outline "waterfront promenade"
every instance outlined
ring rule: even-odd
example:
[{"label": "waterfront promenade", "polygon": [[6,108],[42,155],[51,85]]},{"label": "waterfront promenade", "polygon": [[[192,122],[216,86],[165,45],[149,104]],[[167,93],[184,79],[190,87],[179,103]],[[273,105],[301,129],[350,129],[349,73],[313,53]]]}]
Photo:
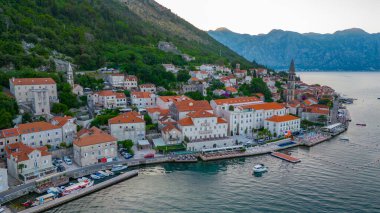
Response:
[{"label": "waterfront promenade", "polygon": [[55,207],[82,197],[90,194],[120,182],[129,179],[138,175],[138,171],[137,170],[133,170],[122,174],[110,179],[100,183],[88,188],[86,188],[70,194],[66,196],[62,197],[41,205],[26,209],[26,210],[21,211],[21,213],[32,213],[43,212]]}]

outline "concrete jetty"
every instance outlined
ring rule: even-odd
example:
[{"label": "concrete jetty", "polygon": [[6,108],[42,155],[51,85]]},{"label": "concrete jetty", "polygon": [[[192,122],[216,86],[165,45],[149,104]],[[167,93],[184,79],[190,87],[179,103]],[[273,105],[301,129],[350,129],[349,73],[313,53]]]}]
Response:
[{"label": "concrete jetty", "polygon": [[126,172],[117,176],[113,178],[100,183],[88,188],[86,188],[68,195],[54,200],[41,205],[26,209],[20,212],[24,213],[29,213],[42,212],[66,203],[85,196],[115,184],[123,181],[127,179],[129,179],[138,175],[138,170],[134,170],[132,171]]},{"label": "concrete jetty", "polygon": [[286,154],[278,152],[272,152],[271,155],[278,158],[292,163],[297,163],[302,161],[299,159]]}]

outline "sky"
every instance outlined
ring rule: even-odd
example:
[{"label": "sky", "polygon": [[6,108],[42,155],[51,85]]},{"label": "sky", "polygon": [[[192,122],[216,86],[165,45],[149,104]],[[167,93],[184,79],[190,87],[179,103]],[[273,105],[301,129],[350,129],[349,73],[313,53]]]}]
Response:
[{"label": "sky", "polygon": [[299,32],[302,33],[312,32],[321,33],[332,33],[338,30],[342,30],[352,28],[361,28],[370,33],[375,33],[380,32],[380,0],[155,0],[159,3],[200,29],[205,30],[213,30],[220,27],[225,27],[235,32],[241,33],[254,34],[268,33],[273,29],[279,29]]}]

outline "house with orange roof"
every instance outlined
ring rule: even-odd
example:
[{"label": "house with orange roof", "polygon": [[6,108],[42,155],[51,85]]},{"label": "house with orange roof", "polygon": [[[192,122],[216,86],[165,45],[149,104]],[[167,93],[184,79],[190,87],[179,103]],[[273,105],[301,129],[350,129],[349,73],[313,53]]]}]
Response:
[{"label": "house with orange roof", "polygon": [[192,78],[195,78],[200,80],[204,80],[209,77],[209,73],[206,71],[190,71],[189,73]]},{"label": "house with orange roof", "polygon": [[70,116],[66,116],[62,117],[60,116],[56,116],[51,119],[50,123],[61,128],[62,134],[62,141],[66,143],[67,145],[71,145],[76,137],[77,131],[77,125],[75,122],[76,120],[77,119]]},{"label": "house with orange roof", "polygon": [[155,107],[156,105],[156,95],[150,92],[132,92],[131,95],[131,101],[132,105],[134,105],[139,108],[146,108]]},{"label": "house with orange roof", "polygon": [[177,95],[175,96],[159,96],[157,99],[157,107],[159,107],[161,109],[169,109],[170,105],[172,105],[174,103],[188,100],[192,100],[192,99],[186,96],[182,95]]},{"label": "house with orange roof", "polygon": [[115,117],[108,120],[108,125],[112,136],[116,138],[117,138],[118,141],[127,140],[133,140],[131,141],[136,142],[139,140],[145,139],[145,121],[143,115],[141,115],[137,112],[126,112],[128,113],[121,114]]},{"label": "house with orange roof", "polygon": [[303,107],[302,110],[301,115],[302,119],[304,119],[312,122],[323,123],[329,120],[330,114],[330,110],[328,106],[324,105],[317,104],[313,104],[313,105]]},{"label": "house with orange roof", "polygon": [[227,76],[225,76],[220,78],[220,80],[223,84],[224,82],[225,87],[229,87],[237,85],[237,80],[235,76],[231,75]]},{"label": "house with orange roof", "polygon": [[116,73],[114,74],[109,74],[107,77],[108,82],[112,85],[112,87],[118,88],[122,88],[130,90],[131,89],[137,89],[138,85],[138,79],[136,76],[132,75],[127,75],[120,73]]},{"label": "house with orange roof", "polygon": [[91,108],[98,109],[108,109],[125,108],[127,103],[127,98],[124,93],[115,92],[111,90],[102,90],[88,95],[88,104]]},{"label": "house with orange roof", "polygon": [[226,87],[225,90],[232,95],[234,95],[238,93],[238,90],[236,88],[232,87]]},{"label": "house with orange roof", "polygon": [[5,158],[5,147],[7,144],[11,144],[15,143],[20,142],[20,134],[18,128],[8,128],[10,129],[6,129],[0,130],[0,157],[1,159]]},{"label": "house with orange roof", "polygon": [[27,181],[48,175],[57,171],[52,164],[52,155],[48,152],[48,148],[46,146],[35,148],[28,146],[21,142],[16,142],[18,143],[8,144],[5,146],[5,150],[7,158],[7,166],[9,174],[14,177],[23,181]]},{"label": "house with orange roof", "polygon": [[44,121],[40,121],[38,122],[34,122],[30,123],[20,124],[15,128],[17,128],[20,135],[20,141],[21,141],[28,146],[33,147],[39,147],[49,145],[55,148],[57,147],[57,149],[62,142],[63,142],[62,131],[61,127]]},{"label": "house with orange roof", "polygon": [[189,113],[201,110],[204,110],[210,113],[213,113],[212,107],[210,105],[207,101],[204,100],[200,101],[188,100],[186,101],[176,102],[171,105],[169,111],[171,112],[169,112],[173,119],[178,120],[183,119],[181,118],[187,117]]},{"label": "house with orange roof", "polygon": [[178,121],[178,129],[180,130],[186,145],[188,151],[201,151],[202,149],[215,148],[225,147],[234,145],[232,138],[227,137],[228,125],[227,121],[206,110],[193,111],[195,112],[188,113],[188,116],[183,118]]},{"label": "house with orange roof", "polygon": [[247,76],[247,70],[236,70],[235,69],[234,74],[237,78],[245,78],[243,77]]},{"label": "house with orange roof", "polygon": [[183,139],[182,133],[181,132],[176,126],[172,124],[168,124],[168,125],[161,129],[162,138],[167,145],[171,145],[178,144],[182,143]]},{"label": "house with orange roof", "polygon": [[146,109],[148,114],[151,118],[153,123],[158,123],[158,120],[163,117],[169,115],[169,109],[161,109],[157,107],[151,107],[153,108],[148,108]]},{"label": "house with orange roof", "polygon": [[114,158],[117,157],[117,138],[116,138],[101,130],[93,126],[92,128],[82,132],[82,134],[78,134],[78,138],[73,142],[74,160],[79,166],[85,166],[113,161]]},{"label": "house with orange roof", "polygon": [[264,128],[268,129],[275,137],[279,137],[287,135],[289,135],[289,133],[296,132],[300,130],[301,119],[298,117],[291,115],[276,115],[269,118],[268,117],[265,121]]},{"label": "house with orange roof", "polygon": [[156,93],[156,86],[154,84],[148,83],[146,84],[140,84],[139,87],[141,92],[145,92]]},{"label": "house with orange roof", "polygon": [[29,106],[33,111],[34,115],[46,115],[50,114],[50,106],[54,103],[59,102],[57,93],[57,89],[56,82],[51,78],[11,78],[9,80],[10,92],[15,98],[18,104],[23,104]]},{"label": "house with orange roof", "polygon": [[229,110],[230,106],[234,107],[239,106],[251,104],[262,103],[262,102],[259,98],[255,97],[239,97],[235,98],[221,99],[211,100],[210,104],[213,109],[215,114],[222,117],[223,111],[228,110]]}]

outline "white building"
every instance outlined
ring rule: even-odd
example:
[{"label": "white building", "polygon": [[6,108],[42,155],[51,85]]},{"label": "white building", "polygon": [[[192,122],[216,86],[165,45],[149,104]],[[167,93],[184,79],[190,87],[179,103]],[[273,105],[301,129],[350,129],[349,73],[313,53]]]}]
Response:
[{"label": "white building", "polygon": [[155,107],[156,105],[156,95],[152,93],[148,92],[132,92],[131,95],[131,101],[132,105],[135,105],[136,107],[143,108]]},{"label": "white building", "polygon": [[300,129],[301,120],[297,117],[292,115],[288,115],[278,116],[276,115],[272,117],[265,120],[265,122],[264,127],[269,130],[272,134],[278,137],[286,135],[288,131],[293,132],[299,131]]},{"label": "white building", "polygon": [[74,84],[72,91],[75,95],[80,96],[82,96],[84,94],[84,90],[82,86],[78,84]]},{"label": "white building", "polygon": [[42,121],[38,122],[36,122],[23,124],[19,124],[16,128],[18,128],[18,131],[20,135],[20,141],[21,141],[28,146],[33,147],[39,147],[49,145],[53,147],[58,147],[62,141],[62,129],[58,126]]},{"label": "white building", "polygon": [[162,65],[165,69],[166,71],[171,72],[174,74],[177,74],[179,70],[175,65],[171,64],[162,64]]},{"label": "white building", "polygon": [[253,104],[262,103],[262,101],[256,97],[240,97],[236,98],[222,99],[211,100],[210,104],[213,109],[215,114],[219,116],[222,116],[222,112],[225,110],[229,110],[230,106],[232,106],[232,108],[238,106],[248,105]]},{"label": "white building", "polygon": [[112,86],[112,87],[128,89],[128,90],[133,89],[137,89],[138,85],[138,80],[136,76],[132,75],[127,75],[116,73],[118,74],[111,74],[107,76],[108,83],[109,82]]},{"label": "white building", "polygon": [[5,191],[9,189],[8,182],[8,172],[6,168],[0,168],[0,192],[1,192]]},{"label": "white building", "polygon": [[119,141],[131,139],[133,142],[137,142],[138,140],[145,139],[145,122],[143,116],[144,115],[141,115],[136,112],[127,112],[127,113],[119,115],[113,118],[109,119],[108,123],[110,130],[112,136],[116,138]]},{"label": "white building", "polygon": [[78,138],[74,141],[73,145],[74,157],[74,161],[80,166],[86,166],[95,164],[100,163],[111,162],[117,155],[117,139],[110,135],[95,127],[90,128],[92,129],[85,129],[81,130],[78,134]]},{"label": "white building", "polygon": [[186,96],[182,95],[183,96],[159,96],[157,99],[157,107],[159,107],[161,109],[169,109],[170,105],[171,105],[176,102],[179,102],[187,100],[192,100],[192,99]]},{"label": "white building", "polygon": [[91,94],[88,95],[88,102],[89,106],[93,108],[96,107],[107,109],[124,108],[125,108],[127,103],[127,99],[124,93],[112,92],[114,91],[108,90],[104,90]]},{"label": "white building", "polygon": [[169,112],[173,119],[177,120],[177,121],[188,116],[189,113],[197,111],[206,111],[209,113],[213,113],[213,110],[209,103],[205,100],[201,101],[188,100],[186,101],[176,102],[171,105],[169,109],[170,112]]},{"label": "white building", "polygon": [[143,84],[139,85],[139,87],[141,92],[145,92],[156,93],[156,86],[153,84]]},{"label": "white building", "polygon": [[209,77],[209,73],[205,71],[190,71],[189,73],[192,78],[196,78],[200,80],[204,80]]},{"label": "white building", "polygon": [[177,127],[172,124],[169,124],[163,128],[162,129],[161,131],[162,137],[164,141],[167,145],[179,144],[182,143],[183,139],[182,133],[181,132]]},{"label": "white building", "polygon": [[53,173],[57,170],[52,166],[52,157],[48,150],[46,146],[35,148],[26,145],[20,142],[12,144],[6,145],[7,161],[7,165],[8,171],[10,175],[23,181],[31,180],[37,178]]},{"label": "white building", "polygon": [[224,119],[220,118],[213,114],[206,111],[197,111],[188,114],[188,117],[182,119],[178,121],[178,129],[180,130],[185,142],[186,142],[187,150],[192,151],[201,151],[202,149],[223,147],[235,145],[232,139],[227,137],[228,123]]},{"label": "white building", "polygon": [[50,108],[51,104],[59,101],[58,99],[56,83],[52,78],[13,78],[9,79],[10,87],[10,92],[14,96],[16,100],[19,105],[25,105],[31,107],[31,108],[35,115],[45,115],[50,114]]},{"label": "white building", "polygon": [[49,122],[55,126],[57,126],[61,128],[62,134],[62,141],[66,143],[68,145],[72,144],[76,137],[77,131],[77,125],[75,122],[76,118],[74,118],[70,116],[66,116],[62,117],[56,116]]},{"label": "white building", "polygon": [[1,159],[5,158],[5,147],[7,144],[11,144],[16,143],[21,141],[20,136],[20,134],[18,128],[8,128],[10,129],[6,129],[0,130],[0,157]]}]

